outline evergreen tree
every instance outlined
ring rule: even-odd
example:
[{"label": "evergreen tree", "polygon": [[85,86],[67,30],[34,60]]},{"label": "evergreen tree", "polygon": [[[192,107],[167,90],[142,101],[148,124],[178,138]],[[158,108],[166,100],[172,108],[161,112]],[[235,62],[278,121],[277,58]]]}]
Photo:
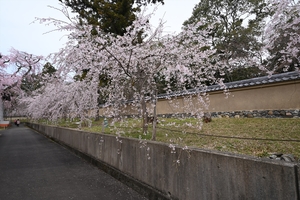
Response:
[{"label": "evergreen tree", "polygon": [[201,0],[194,8],[192,15],[189,19],[184,22],[184,27],[196,22],[202,22],[202,24],[199,28],[199,31],[211,26],[212,31],[209,36],[212,36],[211,44],[215,49],[220,61],[234,68],[243,67],[249,67],[253,65],[247,61],[255,57],[260,57],[259,51],[262,44],[259,39],[261,37],[264,25],[264,20],[270,14],[265,8],[265,0]]},{"label": "evergreen tree", "polygon": [[57,71],[53,65],[52,67],[52,64],[48,62],[43,66],[42,73],[43,75],[47,75],[51,76]]},{"label": "evergreen tree", "polygon": [[56,69],[50,64],[52,63],[47,62],[43,67],[42,72],[38,74],[31,74],[24,77],[23,78],[21,82],[21,89],[28,94],[29,94],[36,90],[40,88],[44,85],[44,82],[47,77],[45,76],[51,77],[56,71]]},{"label": "evergreen tree", "polygon": [[[140,6],[149,3],[155,3],[159,2],[163,3],[163,0],[137,0],[136,2],[133,0],[58,0],[72,9],[75,12],[79,14],[80,19],[81,23],[86,23],[91,25],[100,26],[102,30],[106,33],[113,33],[117,35],[123,35],[126,31],[126,27],[130,26],[135,19],[135,14],[139,9]],[[136,3],[136,7],[134,7],[134,3]]]}]

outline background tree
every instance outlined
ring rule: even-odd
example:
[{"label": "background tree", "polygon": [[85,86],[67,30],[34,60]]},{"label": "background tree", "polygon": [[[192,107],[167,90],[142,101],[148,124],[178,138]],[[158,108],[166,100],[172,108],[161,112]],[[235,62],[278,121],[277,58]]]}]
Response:
[{"label": "background tree", "polygon": [[299,70],[300,58],[300,13],[300,2],[291,0],[270,0],[268,4],[268,9],[271,10],[273,14],[266,28],[265,35],[265,45],[264,47],[266,60],[265,61],[265,66],[274,73],[280,73],[288,71]]},{"label": "background tree", "polygon": [[50,76],[54,75],[57,70],[55,68],[50,62],[47,62],[43,67],[42,72],[42,76]]},{"label": "background tree", "polygon": [[146,5],[150,3],[154,3],[152,4],[159,3],[164,4],[164,0],[135,0],[135,4],[136,3],[139,5]]},{"label": "background tree", "polygon": [[[201,0],[195,7],[191,17],[182,24],[186,27],[189,24],[201,21],[204,22],[203,26],[199,28],[199,31],[208,27],[214,24],[212,31],[210,36],[212,45],[216,52],[219,56],[219,60],[215,60],[217,65],[220,60],[224,60],[221,64],[231,65],[233,68],[250,67],[254,65],[253,58],[255,57],[259,60],[261,60],[260,51],[262,44],[260,40],[262,33],[265,19],[269,14],[268,10],[264,8],[266,7],[265,0]],[[232,78],[227,71],[227,81],[234,81],[233,76]]]},{"label": "background tree", "polygon": [[[148,3],[155,3],[159,2],[163,3],[163,0],[136,0],[138,1],[130,0],[108,0],[110,1],[104,0],[58,0],[72,9],[74,12],[79,14],[80,24],[85,23],[96,26],[100,27],[100,30],[106,33],[113,33],[117,35],[123,35],[126,31],[126,27],[130,26],[135,19],[136,13],[139,9],[141,5],[144,5]],[[93,29],[92,33],[96,34],[95,30]]]},{"label": "background tree", "polygon": [[46,84],[43,82],[47,81],[47,77],[50,77],[54,75],[57,70],[50,64],[52,63],[47,62],[43,67],[41,73],[36,74],[32,74],[25,76],[22,78],[21,87],[22,90],[29,95],[34,91],[42,87],[43,84]]}]

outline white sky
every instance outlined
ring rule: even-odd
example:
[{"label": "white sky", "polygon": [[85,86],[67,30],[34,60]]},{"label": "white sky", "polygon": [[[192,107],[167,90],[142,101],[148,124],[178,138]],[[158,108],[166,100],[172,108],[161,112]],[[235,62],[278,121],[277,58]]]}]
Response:
[{"label": "white sky", "polygon": [[[42,18],[46,18],[50,17],[60,19],[65,19],[62,13],[54,9],[48,7],[49,5],[58,8],[62,8],[58,0],[0,0],[0,52],[3,54],[8,54],[9,50],[12,48],[29,53],[46,56],[59,50],[67,40],[66,33],[60,32],[54,32],[46,33],[56,28],[37,23],[32,23],[35,19],[35,17]],[[159,7],[154,17],[150,22],[155,26],[160,18],[163,18],[166,22],[165,32],[179,32],[181,29],[182,23],[191,16],[193,8],[200,0],[165,0],[165,5]]]}]

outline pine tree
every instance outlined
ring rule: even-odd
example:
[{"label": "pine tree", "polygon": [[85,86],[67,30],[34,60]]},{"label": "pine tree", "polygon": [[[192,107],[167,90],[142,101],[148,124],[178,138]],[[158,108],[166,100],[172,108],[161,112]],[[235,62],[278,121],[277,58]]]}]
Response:
[{"label": "pine tree", "polygon": [[[130,26],[136,17],[135,13],[139,10],[140,6],[149,3],[156,3],[160,2],[163,3],[163,0],[137,0],[136,2],[133,0],[108,0],[110,1],[104,0],[59,0],[67,6],[71,8],[74,12],[78,13],[81,21],[81,23],[86,23],[91,25],[100,26],[102,30],[106,33],[113,33],[117,35],[123,35],[126,31],[126,27]],[[133,4],[136,3],[136,6]]]}]

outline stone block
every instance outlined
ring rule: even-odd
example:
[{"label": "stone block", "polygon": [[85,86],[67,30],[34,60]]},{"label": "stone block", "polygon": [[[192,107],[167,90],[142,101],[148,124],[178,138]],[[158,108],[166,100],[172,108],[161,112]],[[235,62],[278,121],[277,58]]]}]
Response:
[{"label": "stone block", "polygon": [[271,109],[269,112],[268,110],[268,115],[273,115],[273,111]]}]

